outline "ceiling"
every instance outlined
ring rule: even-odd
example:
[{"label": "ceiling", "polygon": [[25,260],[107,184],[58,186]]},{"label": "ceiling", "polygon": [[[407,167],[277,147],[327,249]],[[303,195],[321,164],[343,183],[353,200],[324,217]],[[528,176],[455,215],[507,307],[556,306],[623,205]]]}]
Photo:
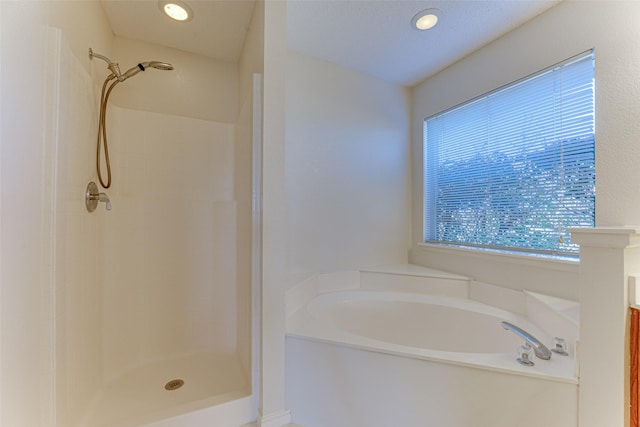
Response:
[{"label": "ceiling", "polygon": [[157,0],[100,0],[115,35],[123,37],[162,45],[206,56],[221,61],[238,62],[255,3],[255,0],[185,0],[193,11],[193,20],[186,22],[176,22],[162,13]]},{"label": "ceiling", "polygon": [[[412,86],[492,41],[560,2],[559,0],[339,0],[288,0],[287,32],[289,48],[300,53],[338,64],[401,85]],[[194,11],[194,20],[184,23],[174,22],[160,13],[157,0],[101,0],[115,35],[160,44],[207,56],[218,60],[236,62],[239,57],[256,0],[185,0]],[[439,24],[431,30],[419,31],[411,27],[410,20],[418,12],[426,8],[438,8]]]}]

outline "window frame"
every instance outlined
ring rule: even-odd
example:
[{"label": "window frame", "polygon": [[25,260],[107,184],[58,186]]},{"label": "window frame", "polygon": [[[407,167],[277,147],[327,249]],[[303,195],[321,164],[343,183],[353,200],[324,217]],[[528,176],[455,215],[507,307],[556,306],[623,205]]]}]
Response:
[{"label": "window frame", "polygon": [[430,221],[432,229],[437,218],[427,216],[428,192],[426,188],[430,185],[435,185],[427,181],[427,170],[429,166],[426,161],[428,148],[426,139],[427,133],[427,121],[435,117],[441,116],[452,111],[488,98],[492,95],[538,77],[569,64],[589,58],[594,65],[593,72],[593,129],[591,139],[593,143],[593,185],[594,191],[592,211],[593,221],[593,226],[595,226],[596,207],[595,202],[595,176],[596,172],[595,163],[595,142],[596,138],[595,125],[595,54],[594,49],[589,49],[560,62],[535,72],[504,85],[434,114],[428,116],[423,120],[422,137],[422,157],[423,161],[422,174],[422,195],[423,199],[422,208],[422,242],[418,243],[419,246],[436,246],[454,248],[461,248],[472,251],[508,253],[537,256],[550,256],[560,259],[572,260],[579,256],[579,249],[575,251],[565,251],[554,249],[527,247],[493,246],[489,244],[479,244],[467,242],[450,242],[431,239],[427,239],[427,230]]}]

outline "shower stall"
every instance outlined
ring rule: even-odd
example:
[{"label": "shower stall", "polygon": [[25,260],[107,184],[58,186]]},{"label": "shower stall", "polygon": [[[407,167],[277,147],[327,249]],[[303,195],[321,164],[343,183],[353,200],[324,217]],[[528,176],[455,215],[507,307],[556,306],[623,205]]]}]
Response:
[{"label": "shower stall", "polygon": [[[86,183],[96,180],[96,136],[100,113],[100,85],[109,72],[102,61],[91,61],[89,68],[71,50],[61,30],[48,30],[48,135],[50,148],[55,295],[56,423],[61,426],[89,425],[99,427],[198,425],[195,420],[210,420],[222,425],[239,425],[255,419],[254,388],[256,360],[252,343],[256,320],[254,310],[258,225],[259,174],[253,172],[260,148],[260,76],[240,77],[237,65],[217,64],[192,54],[116,37],[110,57],[124,65],[129,58],[166,60],[176,69],[170,73],[146,73],[115,88],[106,107],[112,183],[99,189],[111,203],[110,211],[100,202],[94,212],[85,210]],[[171,110],[172,104],[187,103],[198,95],[175,90],[199,66],[212,76],[216,86],[230,88],[223,95],[228,105],[205,114]],[[241,92],[239,80],[250,81],[249,88]],[[160,96],[174,101],[155,103]]]}]

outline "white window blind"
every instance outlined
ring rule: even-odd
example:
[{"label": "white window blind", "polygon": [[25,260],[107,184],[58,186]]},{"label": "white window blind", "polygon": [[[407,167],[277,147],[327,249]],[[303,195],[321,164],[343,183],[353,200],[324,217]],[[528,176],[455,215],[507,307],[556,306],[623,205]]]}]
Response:
[{"label": "white window blind", "polygon": [[566,227],[593,227],[595,223],[594,56],[589,52],[425,120],[424,141],[425,241],[451,244],[524,250],[537,252],[576,253],[579,247],[570,241]]}]

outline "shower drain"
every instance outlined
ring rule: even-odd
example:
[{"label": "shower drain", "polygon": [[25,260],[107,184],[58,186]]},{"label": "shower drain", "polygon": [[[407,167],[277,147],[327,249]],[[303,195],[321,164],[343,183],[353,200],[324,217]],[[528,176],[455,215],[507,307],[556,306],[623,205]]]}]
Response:
[{"label": "shower drain", "polygon": [[180,388],[184,385],[184,380],[180,379],[174,379],[169,381],[164,385],[165,390],[170,391],[176,390]]}]

